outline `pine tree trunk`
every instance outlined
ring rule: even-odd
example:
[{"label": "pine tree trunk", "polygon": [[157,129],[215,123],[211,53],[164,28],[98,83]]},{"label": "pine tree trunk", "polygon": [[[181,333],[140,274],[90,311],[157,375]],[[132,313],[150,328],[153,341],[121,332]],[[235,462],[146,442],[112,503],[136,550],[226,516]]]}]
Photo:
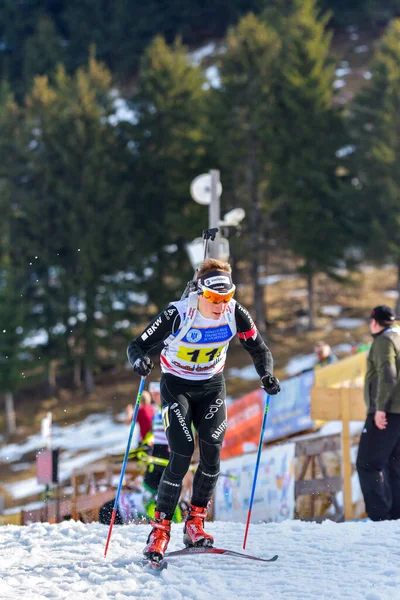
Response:
[{"label": "pine tree trunk", "polygon": [[55,393],[57,386],[56,376],[57,366],[57,361],[53,359],[54,360],[50,360],[47,366],[47,382],[48,392],[51,396]]},{"label": "pine tree trunk", "polygon": [[315,326],[314,311],[314,277],[312,272],[307,274],[307,280],[308,302],[308,310],[309,318],[308,329],[309,331],[314,330]]},{"label": "pine tree trunk", "polygon": [[89,394],[93,392],[95,388],[93,369],[95,361],[95,356],[96,352],[94,332],[95,324],[94,314],[95,310],[95,304],[94,300],[95,296],[95,288],[89,287],[86,296],[86,311],[85,334],[85,344],[84,367],[84,390],[85,394]]},{"label": "pine tree trunk", "polygon": [[12,392],[5,392],[5,407],[6,419],[7,433],[9,437],[13,436],[16,432],[16,417],[14,405],[14,398]]},{"label": "pine tree trunk", "polygon": [[81,360],[77,359],[74,360],[73,369],[73,379],[74,387],[78,389],[80,388],[82,383],[81,376],[81,371],[82,367],[81,364]]},{"label": "pine tree trunk", "polygon": [[88,366],[85,366],[84,373],[84,388],[85,394],[89,394],[93,392],[95,388],[94,377],[92,368]]}]

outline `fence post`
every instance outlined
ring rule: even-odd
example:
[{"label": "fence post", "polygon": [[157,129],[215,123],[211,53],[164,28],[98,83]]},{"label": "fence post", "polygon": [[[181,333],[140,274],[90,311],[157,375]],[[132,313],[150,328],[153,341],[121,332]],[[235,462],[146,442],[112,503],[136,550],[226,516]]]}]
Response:
[{"label": "fence post", "polygon": [[345,520],[351,520],[353,516],[351,478],[352,473],[351,454],[350,418],[350,397],[349,388],[342,387],[340,391],[341,412],[342,422],[342,433],[341,437],[342,443],[342,467],[343,487],[344,509],[344,516]]}]

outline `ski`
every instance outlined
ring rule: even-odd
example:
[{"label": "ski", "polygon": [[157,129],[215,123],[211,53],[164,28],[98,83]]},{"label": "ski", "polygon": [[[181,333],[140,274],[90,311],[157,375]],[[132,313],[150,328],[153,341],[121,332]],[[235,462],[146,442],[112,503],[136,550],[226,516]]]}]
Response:
[{"label": "ski", "polygon": [[166,560],[164,559],[158,560],[148,559],[144,559],[140,562],[140,566],[154,572],[158,573],[167,568],[168,564]]},{"label": "ski", "polygon": [[274,562],[278,559],[278,555],[275,555],[270,558],[266,559],[243,553],[238,552],[231,550],[222,548],[210,547],[190,547],[179,550],[165,553],[165,558],[170,558],[178,556],[182,556],[196,554],[217,554],[230,556],[262,562]]},{"label": "ski", "polygon": [[181,556],[189,556],[195,554],[216,554],[235,557],[245,559],[267,563],[274,562],[278,559],[278,555],[275,555],[267,559],[223,548],[207,547],[190,547],[166,553],[163,559],[159,560],[149,559],[144,559],[139,563],[143,568],[147,568],[150,572],[159,573],[168,567],[168,559]]}]

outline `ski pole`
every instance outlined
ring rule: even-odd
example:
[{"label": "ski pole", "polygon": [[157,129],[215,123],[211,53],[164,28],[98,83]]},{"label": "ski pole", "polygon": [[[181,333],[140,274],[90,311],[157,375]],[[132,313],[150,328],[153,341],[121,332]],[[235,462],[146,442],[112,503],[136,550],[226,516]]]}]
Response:
[{"label": "ski pole", "polygon": [[262,446],[266,424],[269,405],[270,399],[270,395],[267,395],[266,399],[263,419],[259,442],[258,451],[255,470],[254,474],[251,494],[248,513],[243,545],[243,549],[247,548],[246,547],[246,543],[249,526],[250,522],[252,507],[253,504],[256,485],[261,454]]},{"label": "ski pole", "polygon": [[118,507],[118,503],[121,490],[126,467],[134,429],[140,404],[140,401],[144,387],[146,377],[142,376],[140,383],[134,412],[132,418],[129,436],[127,445],[119,483],[115,500],[111,518],[109,530],[104,553],[104,557],[106,557],[111,535],[114,522],[116,516],[116,512]]}]

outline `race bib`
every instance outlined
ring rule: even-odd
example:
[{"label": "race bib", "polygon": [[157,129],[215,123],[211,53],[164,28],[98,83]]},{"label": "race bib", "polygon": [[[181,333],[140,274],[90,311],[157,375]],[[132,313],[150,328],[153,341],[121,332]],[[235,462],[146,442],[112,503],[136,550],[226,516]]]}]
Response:
[{"label": "race bib", "polygon": [[213,361],[218,358],[225,347],[225,345],[217,347],[196,348],[196,349],[184,346],[180,346],[177,353],[177,357],[185,361],[195,363],[208,363]]}]

